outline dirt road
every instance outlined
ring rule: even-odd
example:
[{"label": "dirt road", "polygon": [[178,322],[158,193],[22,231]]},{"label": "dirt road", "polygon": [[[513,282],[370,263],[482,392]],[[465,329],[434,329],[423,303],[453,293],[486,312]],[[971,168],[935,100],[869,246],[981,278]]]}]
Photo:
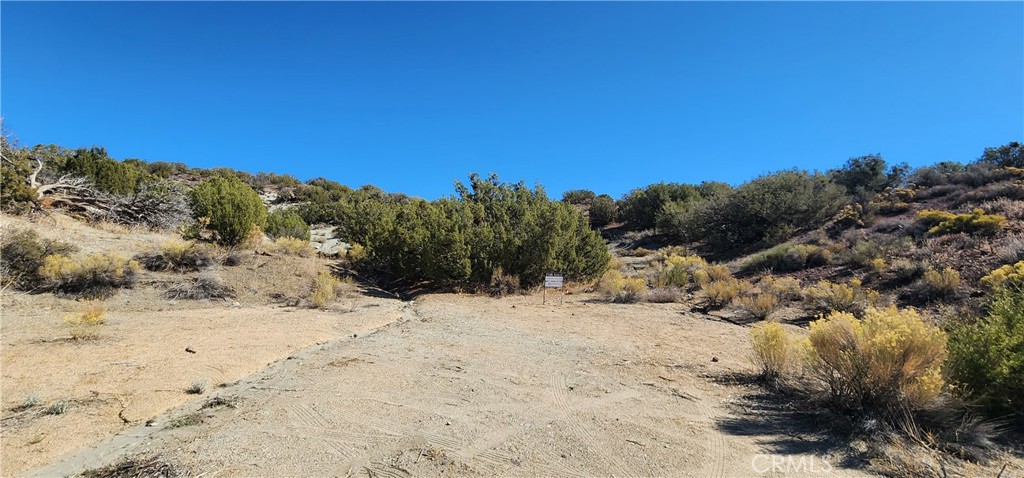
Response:
[{"label": "dirt road", "polygon": [[[235,405],[203,408],[197,400],[160,416],[152,426],[138,425],[92,447],[65,456],[50,465],[30,471],[30,476],[55,476],[110,463],[127,454],[154,454],[208,476],[595,476],[869,476],[839,467],[815,441],[764,424],[744,426],[751,386],[727,383],[727,377],[750,372],[745,328],[686,313],[681,306],[656,304],[620,305],[591,302],[582,296],[570,296],[564,305],[540,305],[540,296],[519,296],[503,299],[437,294],[406,303],[390,301],[400,319],[369,334],[342,337],[303,350],[231,386],[208,392]],[[783,454],[823,461],[817,466],[773,471],[767,459]],[[806,444],[802,450],[786,444]]]}]

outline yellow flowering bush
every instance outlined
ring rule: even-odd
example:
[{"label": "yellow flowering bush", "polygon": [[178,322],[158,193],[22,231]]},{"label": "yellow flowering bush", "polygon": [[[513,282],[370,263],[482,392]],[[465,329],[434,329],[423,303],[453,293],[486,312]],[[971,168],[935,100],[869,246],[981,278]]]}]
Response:
[{"label": "yellow flowering bush", "polygon": [[956,214],[948,212],[935,210],[922,210],[916,216],[921,222],[930,227],[929,234],[938,235],[961,232],[984,235],[993,235],[1003,227],[1006,221],[1004,216],[993,214],[986,214],[983,209],[978,208],[967,214]]},{"label": "yellow flowering bush", "polygon": [[936,397],[944,384],[941,369],[947,354],[947,335],[941,329],[925,322],[915,310],[890,307],[882,309],[868,308],[862,320],[847,312],[833,312],[826,317],[811,323],[808,336],[803,347],[806,365],[811,374],[826,385],[835,404],[844,408],[894,412],[902,407],[919,408]]},{"label": "yellow flowering bush", "polygon": [[981,279],[981,283],[987,287],[995,289],[1004,285],[1011,284],[1024,288],[1024,261],[1020,261],[1012,265],[1004,265],[992,271]]},{"label": "yellow flowering bush", "polygon": [[794,354],[791,340],[784,327],[777,322],[764,322],[753,325],[750,332],[753,352],[752,359],[761,371],[762,377],[771,380],[776,380],[793,365]]}]

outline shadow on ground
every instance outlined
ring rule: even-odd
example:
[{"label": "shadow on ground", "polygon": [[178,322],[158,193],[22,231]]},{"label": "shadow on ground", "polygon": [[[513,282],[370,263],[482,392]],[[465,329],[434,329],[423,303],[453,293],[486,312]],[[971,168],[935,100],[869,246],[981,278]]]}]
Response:
[{"label": "shadow on ground", "polygon": [[829,456],[839,461],[832,463],[851,467],[864,466],[863,462],[856,457],[848,442],[835,427],[835,416],[812,405],[803,397],[781,390],[773,390],[761,383],[756,375],[746,374],[725,374],[711,378],[717,383],[734,386],[742,386],[743,390],[730,404],[733,413],[719,420],[715,425],[721,432],[736,436],[755,437],[768,454]]}]

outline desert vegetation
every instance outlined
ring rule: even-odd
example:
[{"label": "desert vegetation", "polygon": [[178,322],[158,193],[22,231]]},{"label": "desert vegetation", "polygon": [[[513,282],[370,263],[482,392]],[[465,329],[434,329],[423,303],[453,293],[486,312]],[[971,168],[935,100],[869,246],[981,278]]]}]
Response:
[{"label": "desert vegetation", "polygon": [[[62,214],[125,235],[158,233],[163,239],[132,250],[115,250],[43,236],[32,227],[6,227],[0,232],[2,288],[22,294],[42,294],[70,302],[59,324],[78,346],[105,343],[122,303],[116,296],[133,288],[154,289],[163,303],[218,301],[238,308],[256,299],[308,313],[348,314],[355,284],[407,298],[434,291],[483,294],[513,302],[538,291],[545,273],[561,273],[592,306],[624,311],[671,310],[740,327],[759,381],[779,397],[853,421],[883,423],[892,434],[951,460],[982,460],[947,435],[975,436],[972,450],[1015,439],[980,431],[988,419],[1020,425],[1021,344],[1024,277],[1024,179],[1018,142],[986,150],[970,164],[946,162],[915,169],[887,163],[880,155],[858,156],[825,173],[793,169],[770,173],[734,187],[723,183],[658,183],[633,190],[619,199],[582,188],[565,192],[560,201],[549,198],[544,188],[473,174],[447,197],[429,201],[368,186],[353,188],[322,178],[301,181],[288,175],[188,168],[185,164],[111,159],[103,148],[22,147],[5,137],[1,195],[3,213],[33,221]],[[42,414],[42,398],[17,410]],[[206,393],[205,381],[184,388],[189,395]],[[318,245],[328,240],[338,247],[328,254]],[[60,415],[78,402],[61,401]]]}]

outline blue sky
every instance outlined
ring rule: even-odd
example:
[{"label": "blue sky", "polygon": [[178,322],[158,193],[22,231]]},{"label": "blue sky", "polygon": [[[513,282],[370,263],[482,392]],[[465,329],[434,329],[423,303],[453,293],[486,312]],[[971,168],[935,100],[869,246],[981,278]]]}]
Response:
[{"label": "blue sky", "polygon": [[473,172],[498,172],[503,179],[542,183],[553,197],[572,187],[616,195],[653,182],[745,181],[765,172],[792,167],[827,170],[854,156],[880,152],[887,160],[922,165],[944,160],[971,161],[985,148],[1024,139],[1024,3],[207,3],[5,3],[0,6],[0,109],[6,125],[23,144],[54,143],[69,147],[105,145],[113,156],[293,174],[304,180],[321,175],[353,186],[368,184],[429,198],[453,193],[452,181]]}]

